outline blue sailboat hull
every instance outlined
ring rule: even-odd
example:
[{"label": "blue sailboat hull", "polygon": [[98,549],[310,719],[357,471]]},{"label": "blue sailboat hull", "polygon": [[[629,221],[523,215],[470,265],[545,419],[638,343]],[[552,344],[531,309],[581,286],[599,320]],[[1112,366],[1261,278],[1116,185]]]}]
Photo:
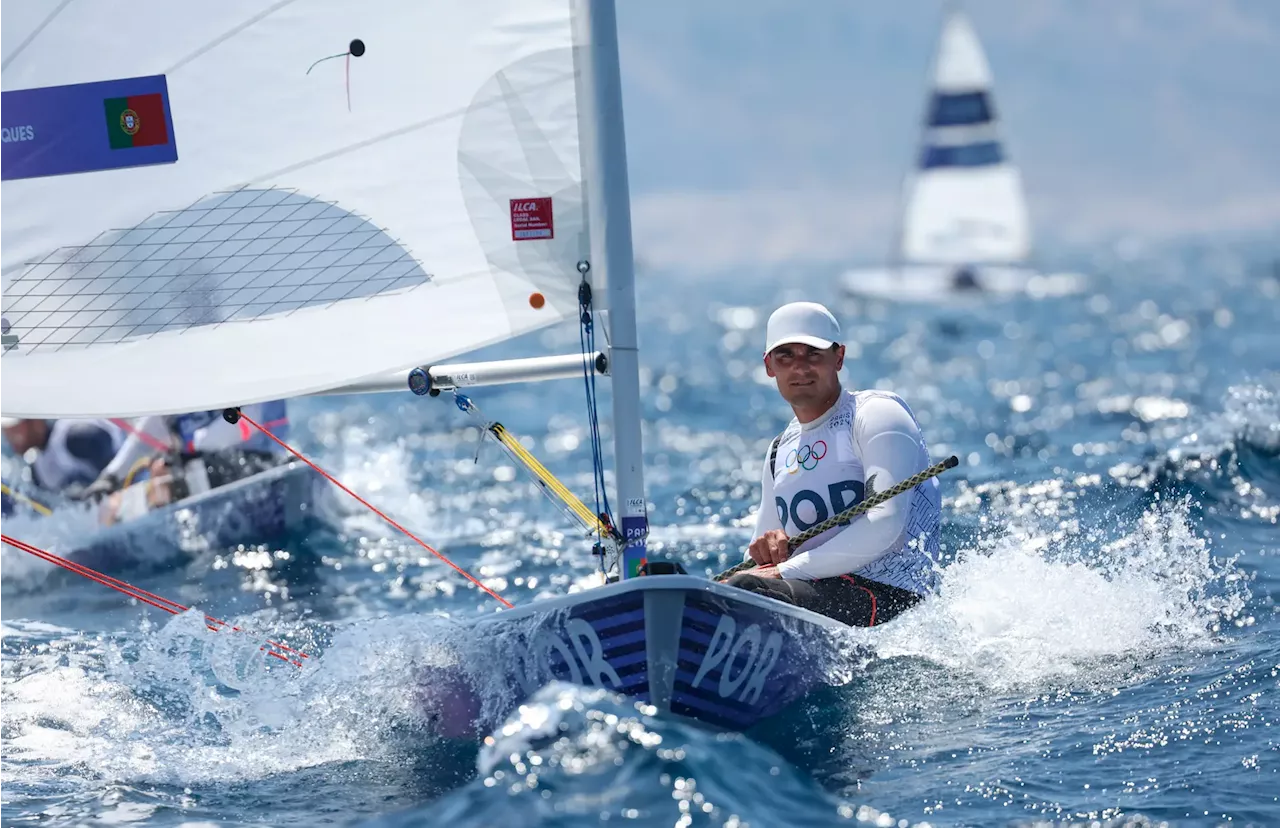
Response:
[{"label": "blue sailboat hull", "polygon": [[136,518],[103,529],[75,544],[69,557],[82,564],[109,571],[114,567],[129,567],[169,550],[196,551],[208,548],[220,549],[239,544],[271,543],[288,535],[301,526],[311,513],[317,475],[302,463],[290,462],[148,512]]},{"label": "blue sailboat hull", "polygon": [[[504,685],[513,691],[497,714],[502,716],[551,680],[611,690],[655,707],[658,712],[688,718],[719,729],[744,730],[784,709],[813,689],[831,683],[835,665],[846,648],[837,634],[847,626],[800,608],[690,575],[660,575],[636,578],[503,612],[476,622],[477,637],[506,672]],[[460,711],[480,709],[479,701],[458,699],[457,693],[474,691],[451,681],[452,699],[433,698],[442,717],[456,717]]]}]

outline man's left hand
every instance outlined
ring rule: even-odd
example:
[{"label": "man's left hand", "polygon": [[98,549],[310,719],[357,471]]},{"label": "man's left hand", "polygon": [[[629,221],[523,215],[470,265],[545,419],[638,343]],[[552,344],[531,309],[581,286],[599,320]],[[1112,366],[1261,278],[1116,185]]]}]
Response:
[{"label": "man's left hand", "polygon": [[758,565],[776,565],[786,560],[790,555],[787,536],[782,529],[774,529],[751,541],[748,551],[751,559]]},{"label": "man's left hand", "polygon": [[764,566],[759,566],[746,570],[746,573],[757,577],[766,578],[774,578],[781,579],[782,575],[778,571],[776,565],[766,565]]}]

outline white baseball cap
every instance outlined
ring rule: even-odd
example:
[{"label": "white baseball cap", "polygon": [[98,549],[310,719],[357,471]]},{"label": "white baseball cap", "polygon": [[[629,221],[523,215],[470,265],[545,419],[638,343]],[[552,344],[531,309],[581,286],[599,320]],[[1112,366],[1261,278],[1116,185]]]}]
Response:
[{"label": "white baseball cap", "polygon": [[765,354],[781,345],[792,343],[804,344],[819,349],[826,349],[841,341],[841,331],[838,321],[824,305],[811,302],[794,302],[782,306],[773,312],[767,323]]}]

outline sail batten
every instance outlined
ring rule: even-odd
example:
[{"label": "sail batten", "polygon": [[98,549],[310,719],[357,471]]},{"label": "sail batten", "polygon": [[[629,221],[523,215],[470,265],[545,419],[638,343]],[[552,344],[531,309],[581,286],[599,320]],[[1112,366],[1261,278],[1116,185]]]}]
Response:
[{"label": "sail batten", "polygon": [[[72,6],[49,19],[27,49],[15,49],[48,15],[4,12],[5,45],[16,44],[3,78],[5,125],[31,127],[32,140],[4,144],[3,219],[3,413],[7,416],[122,416],[202,410],[315,393],[454,356],[575,316],[578,263],[590,257],[583,186],[577,55],[586,44],[574,24],[574,0],[484,0],[441,8],[399,3],[299,0],[270,7],[237,0],[181,11],[155,0]],[[70,86],[55,102],[48,89]]]}]

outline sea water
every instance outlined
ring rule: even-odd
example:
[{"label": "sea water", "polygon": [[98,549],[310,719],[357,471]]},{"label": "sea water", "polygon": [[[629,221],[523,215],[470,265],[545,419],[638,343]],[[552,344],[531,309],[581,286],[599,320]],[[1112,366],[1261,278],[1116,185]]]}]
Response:
[{"label": "sea water", "polygon": [[[551,683],[480,741],[444,740],[416,704],[420,671],[465,631],[467,619],[499,607],[432,555],[356,505],[275,546],[139,555],[137,566],[108,573],[246,628],[245,634],[210,631],[196,612],[172,617],[6,547],[3,551],[2,817],[5,825],[725,826],[1135,824],[1280,825],[1280,616],[1280,282],[1257,260],[1226,249],[1179,249],[1128,259],[1100,256],[1079,262],[1092,281],[1080,294],[902,307],[841,297],[836,272],[765,272],[732,280],[649,273],[639,286],[650,554],[678,559],[692,572],[716,572],[738,559],[751,530],[765,448],[789,415],[760,366],[764,320],[775,305],[798,298],[827,302],[845,326],[848,351],[845,384],[898,391],[918,413],[935,457],[958,454],[962,466],[943,475],[945,562],[940,595],[882,628],[849,631],[845,680],[746,734],[711,733],[604,692]],[[513,603],[523,604],[590,584],[595,566],[588,543],[451,401],[404,394],[294,401],[296,446]],[[568,381],[474,391],[473,398],[594,506],[583,385]],[[7,518],[5,533],[58,548],[87,529],[81,515],[61,513],[50,522]],[[487,350],[480,359],[574,351],[578,331],[568,326]],[[269,636],[310,654],[301,668],[265,656],[259,647]],[[611,466],[608,382],[601,383],[607,465]]]}]

